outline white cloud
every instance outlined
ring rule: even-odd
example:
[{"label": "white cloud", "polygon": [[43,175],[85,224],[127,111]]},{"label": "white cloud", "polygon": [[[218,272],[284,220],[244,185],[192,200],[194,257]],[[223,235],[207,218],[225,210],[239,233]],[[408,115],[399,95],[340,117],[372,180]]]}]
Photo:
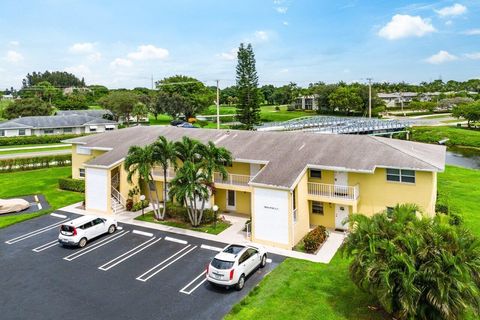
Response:
[{"label": "white cloud", "polygon": [[402,15],[398,14],[393,16],[390,22],[381,29],[378,33],[379,36],[385,38],[389,40],[395,40],[397,39],[415,36],[417,37],[421,37],[429,33],[436,31],[434,27],[428,19],[423,19],[422,17],[418,16]]},{"label": "white cloud", "polygon": [[138,47],[137,51],[130,53],[127,55],[129,59],[136,60],[162,60],[167,58],[169,54],[169,52],[167,49],[156,47],[153,45],[142,45]]},{"label": "white cloud", "polygon": [[6,55],[5,58],[7,61],[14,63],[22,61],[24,58],[22,54],[18,52],[13,50],[9,50]]},{"label": "white cloud", "polygon": [[286,14],[288,10],[288,7],[276,7],[276,11],[281,14]]},{"label": "white cloud", "polygon": [[466,57],[469,59],[476,60],[480,60],[480,52],[475,52],[473,53],[469,53],[465,54],[465,58]]},{"label": "white cloud", "polygon": [[285,21],[283,21],[283,25],[285,26],[288,26],[289,24],[289,22]]},{"label": "white cloud", "polygon": [[122,58],[117,58],[111,62],[110,65],[110,66],[115,68],[120,67],[131,67],[133,64],[131,60]]},{"label": "white cloud", "polygon": [[453,61],[458,59],[458,57],[444,50],[442,50],[426,59],[427,62],[431,64],[441,64],[447,62]]},{"label": "white cloud", "polygon": [[220,58],[220,59],[227,60],[235,60],[237,57],[237,48],[232,48],[230,51],[221,53],[216,56]]},{"label": "white cloud", "polygon": [[469,35],[480,35],[480,29],[472,29],[465,31],[464,34]]},{"label": "white cloud", "polygon": [[94,52],[88,55],[88,60],[91,60],[89,61],[95,62],[101,60],[102,56],[103,55],[99,52]]},{"label": "white cloud", "polygon": [[85,75],[90,73],[91,71],[89,67],[82,64],[76,66],[66,67],[64,70],[67,72],[72,73],[78,76],[85,76]]},{"label": "white cloud", "polygon": [[95,51],[95,44],[90,42],[86,42],[82,43],[76,43],[69,47],[69,51],[76,54],[86,54],[91,53]]},{"label": "white cloud", "polygon": [[269,36],[267,32],[265,31],[256,31],[254,34],[256,40],[259,41],[264,42],[269,40]]},{"label": "white cloud", "polygon": [[461,15],[467,12],[467,7],[463,5],[456,3],[455,4],[451,6],[445,7],[439,10],[435,10],[437,14],[441,17],[448,17]]},{"label": "white cloud", "polygon": [[453,21],[451,20],[447,20],[445,23],[446,26],[449,26],[453,24]]}]

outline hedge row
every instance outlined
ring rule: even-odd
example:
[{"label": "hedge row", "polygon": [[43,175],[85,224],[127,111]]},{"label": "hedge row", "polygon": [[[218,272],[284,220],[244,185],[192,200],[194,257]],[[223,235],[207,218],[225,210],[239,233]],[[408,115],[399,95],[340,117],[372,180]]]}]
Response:
[{"label": "hedge row", "polygon": [[6,172],[21,171],[32,170],[41,168],[56,167],[60,167],[67,166],[71,165],[71,154],[65,155],[59,155],[43,156],[27,158],[0,159],[0,172]]},{"label": "hedge row", "polygon": [[[190,223],[190,221],[188,215],[187,208],[181,205],[175,203],[169,202],[167,202],[167,208],[166,212],[167,218],[170,218],[185,222]],[[203,213],[202,219],[202,223],[212,223],[214,220],[214,213],[212,209],[205,209]]]},{"label": "hedge row", "polygon": [[315,253],[320,246],[327,239],[328,235],[326,228],[323,226],[318,226],[307,234],[304,238],[303,240],[305,251],[309,253]]},{"label": "hedge row", "polygon": [[85,192],[85,181],[80,179],[64,178],[62,178],[58,180],[59,188],[63,190],[73,191],[78,192]]},{"label": "hedge row", "polygon": [[4,137],[0,138],[0,146],[20,145],[33,144],[40,144],[59,143],[63,140],[69,139],[81,136],[77,134],[64,134],[60,135],[53,135],[31,136]]}]

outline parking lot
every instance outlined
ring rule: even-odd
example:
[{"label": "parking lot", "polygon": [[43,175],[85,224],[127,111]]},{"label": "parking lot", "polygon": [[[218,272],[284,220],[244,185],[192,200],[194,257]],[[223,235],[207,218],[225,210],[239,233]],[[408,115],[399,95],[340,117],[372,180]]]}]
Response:
[{"label": "parking lot", "polygon": [[225,244],[123,224],[114,234],[103,236],[87,244],[85,248],[66,248],[59,245],[57,239],[60,225],[78,215],[58,211],[53,215],[44,216],[17,224],[0,231],[0,301],[1,319],[63,319],[67,318],[100,319],[220,319],[268,273],[282,261],[283,257],[270,254],[267,266],[254,272],[248,279],[243,291],[215,287],[204,280],[206,265]]}]

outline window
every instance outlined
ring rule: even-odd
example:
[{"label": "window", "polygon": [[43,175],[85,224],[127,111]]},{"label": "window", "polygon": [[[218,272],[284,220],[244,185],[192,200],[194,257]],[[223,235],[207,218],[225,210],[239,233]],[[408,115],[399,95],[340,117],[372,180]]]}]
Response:
[{"label": "window", "polygon": [[311,168],[310,173],[310,177],[312,178],[316,178],[321,179],[322,177],[321,170],[312,170]]},{"label": "window", "polygon": [[312,201],[312,212],[313,214],[324,215],[324,209],[323,204],[322,202]]},{"label": "window", "polygon": [[387,207],[386,209],[387,217],[391,218],[393,213],[394,208],[392,207]]},{"label": "window", "polygon": [[104,221],[104,220],[100,218],[95,218],[97,219],[93,220],[93,225],[97,225],[103,223]]},{"label": "window", "polygon": [[65,133],[72,133],[73,132],[73,128],[64,128],[63,131]]},{"label": "window", "polygon": [[233,261],[228,261],[220,260],[216,258],[215,257],[211,263],[211,264],[214,268],[222,270],[229,269],[233,267],[234,263]]},{"label": "window", "polygon": [[96,132],[97,130],[97,128],[95,127],[90,127],[90,132]]},{"label": "window", "polygon": [[5,131],[4,130],[0,130],[0,136],[5,136]]},{"label": "window", "polygon": [[85,177],[85,169],[83,168],[79,168],[79,177]]},{"label": "window", "polygon": [[107,131],[111,131],[115,129],[115,126],[113,125],[105,125],[105,130]]},{"label": "window", "polygon": [[44,129],[43,132],[45,134],[53,134],[54,133],[54,129]]},{"label": "window", "polygon": [[243,253],[239,259],[238,263],[240,264],[246,261],[250,257],[250,253],[247,251]]},{"label": "window", "polygon": [[387,181],[399,182],[406,183],[415,183],[415,171],[413,170],[393,169],[387,169],[386,172]]},{"label": "window", "polygon": [[24,129],[19,129],[18,135],[19,133],[20,136],[24,136],[26,132],[26,130]]}]

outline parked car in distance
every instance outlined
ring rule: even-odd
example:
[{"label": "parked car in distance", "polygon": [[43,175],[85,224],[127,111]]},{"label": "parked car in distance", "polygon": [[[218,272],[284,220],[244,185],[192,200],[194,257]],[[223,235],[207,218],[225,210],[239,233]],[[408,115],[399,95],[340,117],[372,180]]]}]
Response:
[{"label": "parked car in distance", "polygon": [[177,126],[181,124],[185,123],[185,121],[180,119],[175,119],[173,120],[169,123],[173,126]]},{"label": "parked car in distance", "polygon": [[195,128],[195,126],[188,122],[184,122],[182,123],[177,125],[176,127],[189,128]]},{"label": "parked car in distance", "polygon": [[90,215],[86,215],[70,221],[61,225],[58,240],[62,245],[66,245],[84,247],[90,240],[107,233],[111,234],[115,232],[118,226],[116,220],[109,218],[102,218]]},{"label": "parked car in distance", "polygon": [[242,290],[245,284],[245,281],[249,274],[250,274],[259,268],[265,267],[267,260],[267,254],[265,248],[259,246],[232,244],[224,248],[222,252],[218,253],[213,259],[207,267],[206,273],[206,277],[209,282],[215,285],[224,286],[228,288],[234,285],[237,290]]},{"label": "parked car in distance", "polygon": [[13,213],[22,211],[30,207],[30,203],[27,201],[23,199],[0,199],[0,214]]}]

